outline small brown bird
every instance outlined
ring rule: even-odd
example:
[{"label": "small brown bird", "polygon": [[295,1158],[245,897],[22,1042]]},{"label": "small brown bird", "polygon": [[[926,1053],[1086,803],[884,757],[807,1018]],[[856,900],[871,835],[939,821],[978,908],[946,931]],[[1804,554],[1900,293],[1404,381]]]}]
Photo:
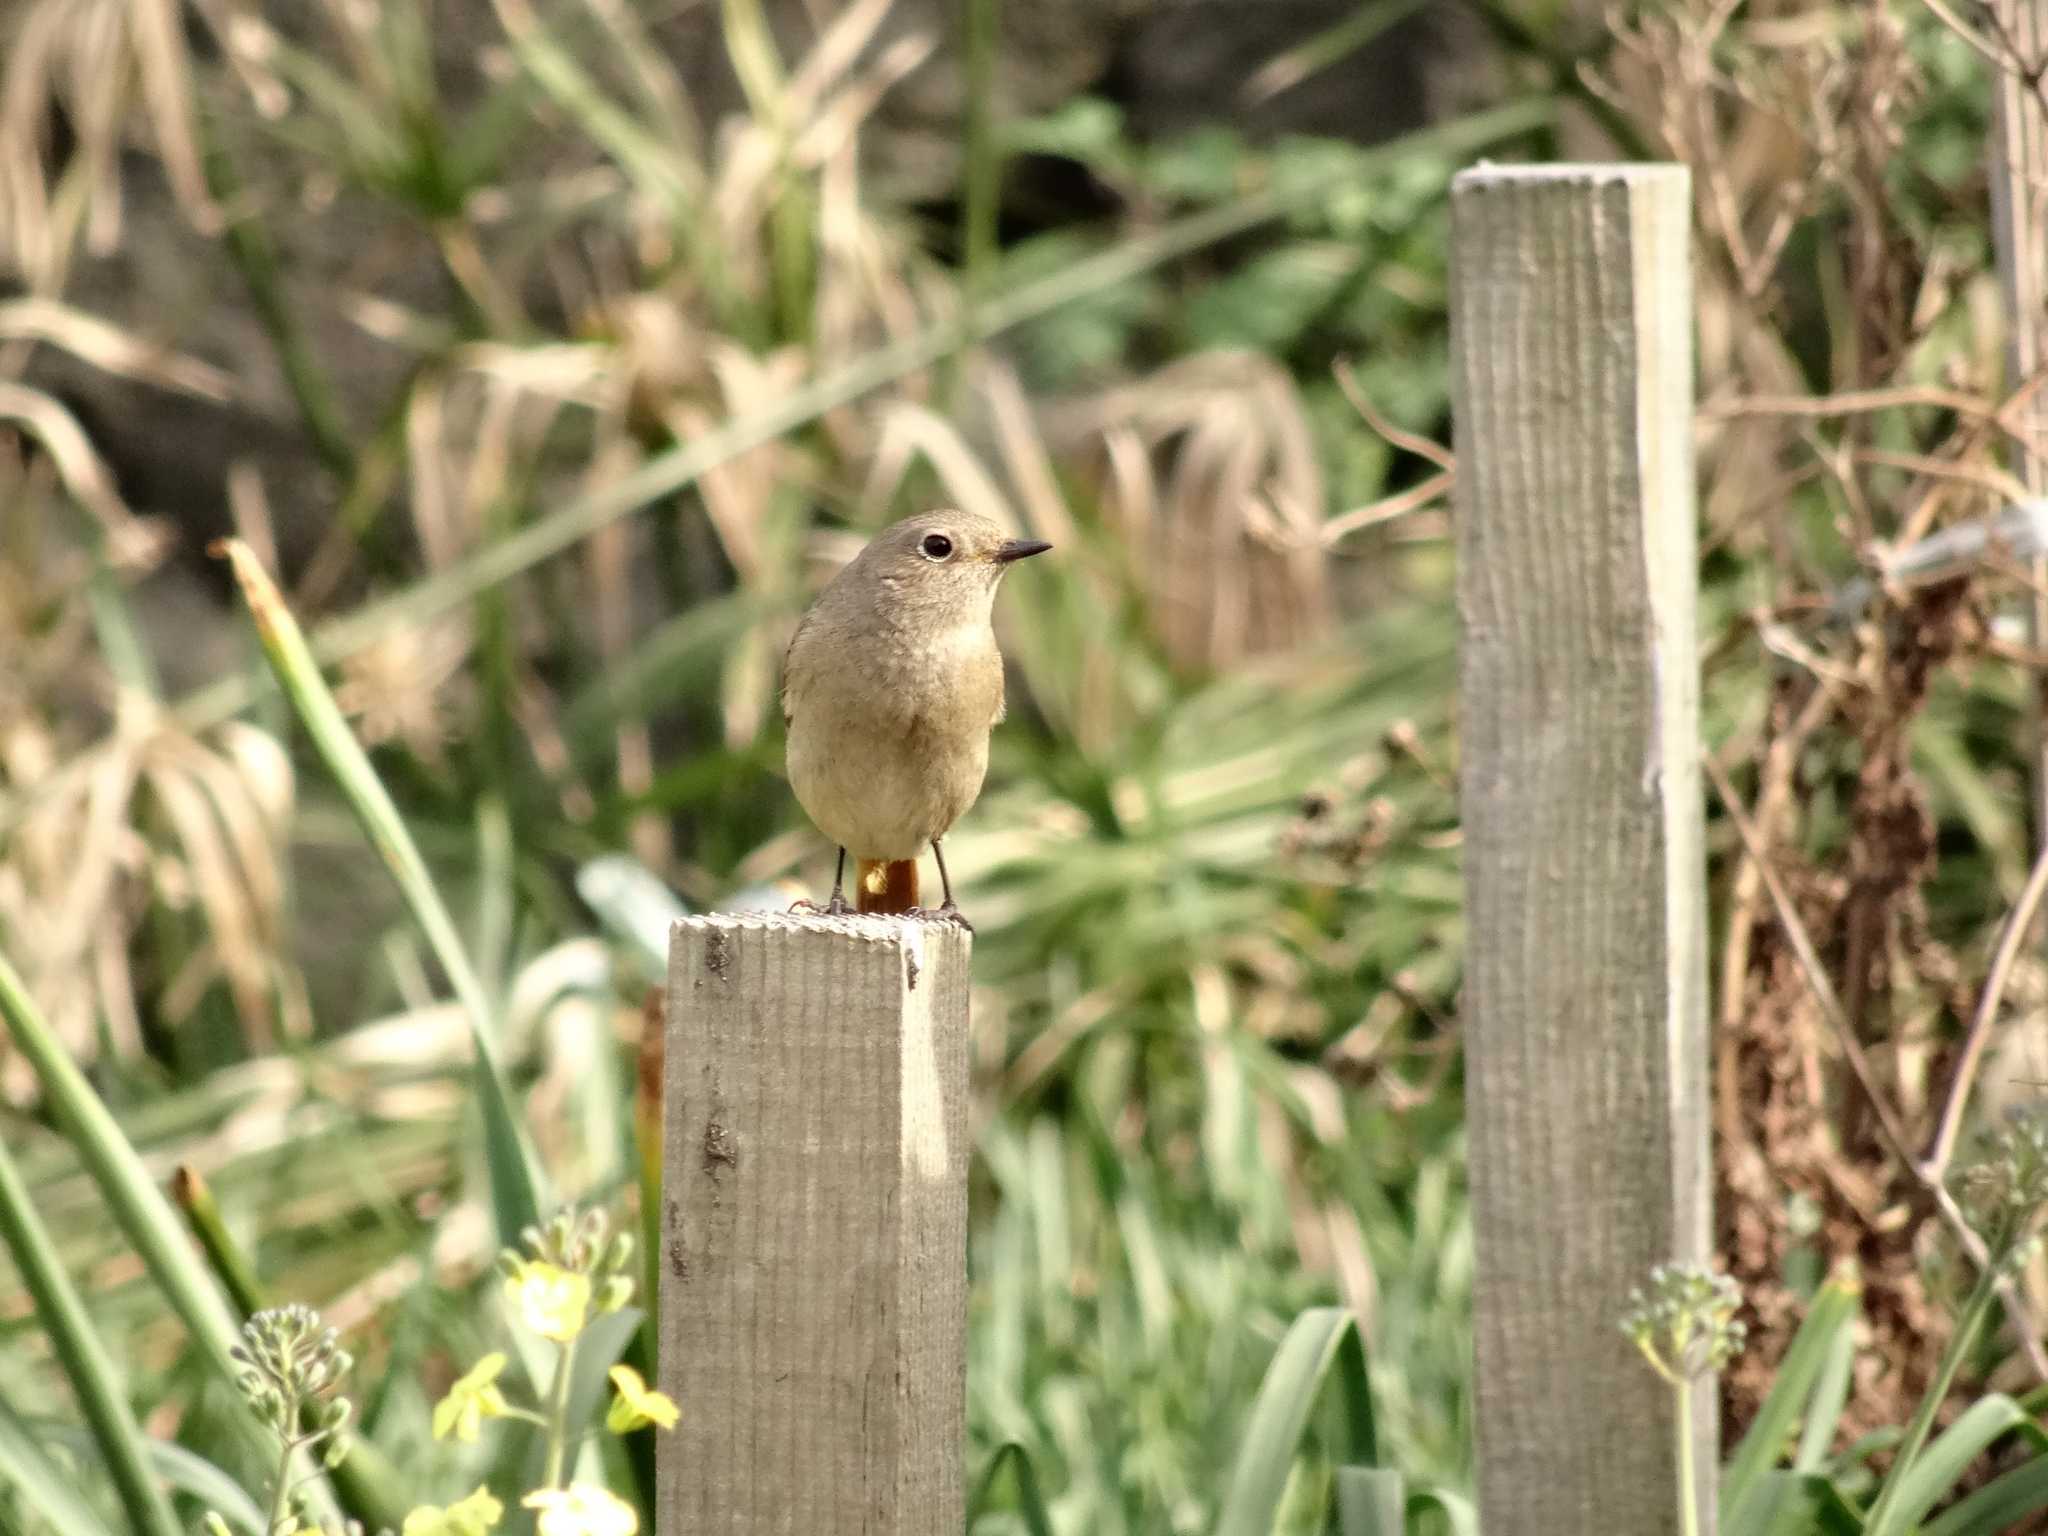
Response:
[{"label": "small brown bird", "polygon": [[[999,580],[1013,562],[1050,549],[1046,542],[1010,538],[994,520],[965,511],[943,510],[907,518],[882,531],[823,590],[798,626],[785,658],[782,700],[788,728],[787,765],[794,793],[812,820],[841,850],[827,914],[853,910],[938,917],[969,927],[954,900],[939,841],[977,797],[985,775],[991,730],[1004,714],[1003,668],[990,621]],[[937,858],[944,901],[934,914],[918,908],[917,861],[927,845]],[[849,852],[857,862],[856,906],[848,908],[842,882]]]}]

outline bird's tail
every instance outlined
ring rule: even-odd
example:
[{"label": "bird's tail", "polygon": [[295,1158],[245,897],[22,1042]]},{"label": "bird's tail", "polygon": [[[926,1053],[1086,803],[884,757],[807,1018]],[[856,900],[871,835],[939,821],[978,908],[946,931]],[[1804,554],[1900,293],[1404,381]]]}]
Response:
[{"label": "bird's tail", "polygon": [[918,906],[919,892],[918,867],[916,860],[892,861],[861,859],[857,861],[856,908],[859,912],[889,914],[907,912]]}]

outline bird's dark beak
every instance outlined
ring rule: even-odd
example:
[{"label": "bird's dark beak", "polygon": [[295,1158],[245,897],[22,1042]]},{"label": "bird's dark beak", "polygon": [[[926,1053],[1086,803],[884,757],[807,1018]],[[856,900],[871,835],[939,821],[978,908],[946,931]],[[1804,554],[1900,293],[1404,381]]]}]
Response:
[{"label": "bird's dark beak", "polygon": [[1005,564],[1043,553],[1053,547],[1049,542],[1034,540],[1018,540],[1012,539],[999,544],[994,556],[996,563]]}]

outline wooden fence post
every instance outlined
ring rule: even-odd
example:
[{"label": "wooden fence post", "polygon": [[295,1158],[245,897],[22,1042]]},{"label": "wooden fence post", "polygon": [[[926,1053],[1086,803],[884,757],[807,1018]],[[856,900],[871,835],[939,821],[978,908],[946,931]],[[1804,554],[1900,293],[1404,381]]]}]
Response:
[{"label": "wooden fence post", "polygon": [[[1583,166],[1469,170],[1454,181],[1451,303],[1461,632],[1462,798],[1468,936],[1463,1008],[1476,1257],[1477,1442],[1482,1523],[1488,1536],[1675,1531],[1679,1493],[1670,1396],[1617,1328],[1627,1294],[1658,1261],[1706,1259],[1710,1246],[1702,785],[1699,765],[1688,174],[1678,166]],[[1711,1529],[1716,1433],[1711,1391],[1696,1395],[1699,1505]]]},{"label": "wooden fence post", "polygon": [[[1990,70],[1994,107],[1991,130],[1990,198],[1996,259],[2009,316],[2007,389],[2018,389],[2048,364],[2048,232],[2041,223],[2048,201],[2043,194],[2043,177],[2048,175],[2048,111],[2042,102],[2039,65],[2048,55],[2048,0],[1997,0],[1991,9],[2000,43],[2014,50],[2013,67]],[[2035,847],[2048,846],[2048,682],[2037,674],[2027,692],[2031,778],[2031,831]],[[2043,453],[2041,433],[2048,428],[2048,402],[2038,390],[2017,414],[2012,468],[2032,496],[2048,492],[2048,454]],[[2030,560],[2031,591],[2024,595],[2028,642],[2035,649],[2048,642],[2048,558]]]},{"label": "wooden fence post", "polygon": [[666,1038],[660,1333],[660,1380],[682,1407],[681,1423],[659,1450],[659,1536],[823,1536],[870,1531],[915,1536],[959,1536],[964,1526],[968,935],[952,927],[897,919],[716,915],[679,921],[672,933]]}]

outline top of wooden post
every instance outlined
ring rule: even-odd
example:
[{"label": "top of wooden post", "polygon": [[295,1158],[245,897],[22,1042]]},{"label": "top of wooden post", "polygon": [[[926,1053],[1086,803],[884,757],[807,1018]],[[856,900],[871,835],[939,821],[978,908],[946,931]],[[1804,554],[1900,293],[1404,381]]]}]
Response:
[{"label": "top of wooden post", "polygon": [[876,945],[897,947],[904,954],[904,986],[911,993],[939,955],[947,966],[957,965],[964,976],[971,954],[972,934],[954,924],[925,921],[896,915],[748,912],[693,915],[675,921],[671,940],[704,937],[703,972],[721,980],[730,952],[724,942],[740,935],[758,935],[773,943],[777,936],[813,935],[822,940],[847,939],[853,948]]},{"label": "top of wooden post", "polygon": [[716,930],[811,930],[838,933],[877,942],[901,942],[916,936],[949,934],[971,940],[969,931],[954,924],[893,914],[849,913],[834,916],[819,912],[742,911],[695,914],[676,919],[672,927],[697,931]]},{"label": "top of wooden post", "polygon": [[1674,180],[1683,183],[1690,175],[1685,165],[1673,163],[1495,163],[1482,161],[1456,174],[1451,182],[1454,192],[1499,183],[1585,183],[1636,182],[1657,183]]}]

